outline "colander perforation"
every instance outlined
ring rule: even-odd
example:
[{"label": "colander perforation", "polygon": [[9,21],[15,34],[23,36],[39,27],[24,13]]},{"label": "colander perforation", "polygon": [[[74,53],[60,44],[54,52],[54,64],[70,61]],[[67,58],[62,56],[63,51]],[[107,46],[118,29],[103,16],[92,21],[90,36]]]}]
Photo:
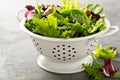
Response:
[{"label": "colander perforation", "polygon": [[52,51],[53,57],[58,59],[59,60],[65,61],[68,60],[73,60],[71,59],[75,58],[75,53],[77,52],[74,47],[71,47],[71,45],[67,45],[63,44],[64,45],[56,45],[56,46],[52,48]]},{"label": "colander perforation", "polygon": [[43,52],[42,48],[41,48],[39,43],[36,39],[32,38],[32,41],[34,45],[37,49],[37,50],[41,55]]},{"label": "colander perforation", "polygon": [[91,54],[95,48],[96,44],[97,44],[97,40],[89,40],[88,43],[89,41],[88,48],[86,54]]}]

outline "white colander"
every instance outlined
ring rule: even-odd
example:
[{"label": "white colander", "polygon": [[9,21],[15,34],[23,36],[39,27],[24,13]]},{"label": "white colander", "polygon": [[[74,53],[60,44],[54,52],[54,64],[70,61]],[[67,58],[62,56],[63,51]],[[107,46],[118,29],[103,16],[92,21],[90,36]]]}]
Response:
[{"label": "white colander", "polygon": [[106,25],[107,26],[106,30],[100,32],[93,35],[88,36],[84,37],[74,38],[69,39],[53,38],[46,37],[35,34],[26,29],[25,25],[24,27],[25,19],[23,19],[20,24],[21,28],[23,31],[31,36],[32,41],[34,44],[37,50],[40,54],[40,55],[37,60],[38,65],[42,68],[48,71],[56,73],[63,73],[61,74],[74,73],[79,72],[85,70],[82,68],[82,64],[85,63],[92,63],[93,61],[90,55],[91,55],[92,51],[95,49],[95,45],[98,43],[98,39],[102,37],[105,37],[113,34],[117,32],[120,29],[116,26],[110,26],[110,23],[108,19],[105,19]]}]

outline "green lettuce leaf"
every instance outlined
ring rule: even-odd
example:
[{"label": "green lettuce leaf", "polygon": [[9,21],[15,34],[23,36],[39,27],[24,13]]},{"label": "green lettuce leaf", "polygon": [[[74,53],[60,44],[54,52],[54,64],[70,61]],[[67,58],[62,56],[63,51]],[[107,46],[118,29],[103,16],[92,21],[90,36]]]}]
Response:
[{"label": "green lettuce leaf", "polygon": [[98,4],[88,4],[81,9],[85,10],[89,10],[95,13],[96,14],[102,14],[103,12],[103,7]]},{"label": "green lettuce leaf", "polygon": [[78,4],[78,0],[74,0],[74,2],[73,2],[70,0],[62,0],[63,5],[64,3],[64,8],[62,9],[67,10],[68,10],[76,8],[79,8]]},{"label": "green lettuce leaf", "polygon": [[51,37],[59,37],[60,36],[60,32],[57,28],[57,19],[56,18],[52,16],[48,16],[47,19],[43,19],[35,18],[32,20],[32,24],[35,26],[33,30],[32,30],[30,24],[29,26],[30,21],[29,21],[24,25],[28,28],[30,28],[28,29],[33,31],[33,32],[44,36]]},{"label": "green lettuce leaf", "polygon": [[103,68],[103,66],[99,64],[92,64],[94,65],[88,64],[83,64],[83,67],[87,73],[89,78],[89,80],[104,80],[104,77],[102,73],[101,72]]},{"label": "green lettuce leaf", "polygon": [[74,18],[81,24],[85,24],[83,23],[88,24],[90,23],[90,22],[87,16],[84,11],[76,9],[72,9],[71,11],[73,18]]},{"label": "green lettuce leaf", "polygon": [[103,48],[102,45],[98,46],[97,44],[96,49],[96,50],[93,55],[98,58],[105,59],[112,59],[116,57],[117,53],[116,49],[115,48],[111,46],[107,46],[106,48]]}]

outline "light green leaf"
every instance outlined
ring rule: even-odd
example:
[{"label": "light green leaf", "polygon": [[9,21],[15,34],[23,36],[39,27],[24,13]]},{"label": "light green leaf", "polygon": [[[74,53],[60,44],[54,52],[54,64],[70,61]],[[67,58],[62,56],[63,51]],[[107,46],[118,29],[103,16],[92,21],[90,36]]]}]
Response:
[{"label": "light green leaf", "polygon": [[109,46],[105,47],[107,48],[102,48],[102,45],[98,46],[97,44],[95,52],[93,54],[95,57],[103,59],[112,59],[116,57],[117,53],[117,51],[113,48],[115,47]]},{"label": "light green leaf", "polygon": [[88,4],[81,9],[85,10],[89,10],[95,13],[96,14],[102,14],[103,10],[103,7],[98,4]]}]

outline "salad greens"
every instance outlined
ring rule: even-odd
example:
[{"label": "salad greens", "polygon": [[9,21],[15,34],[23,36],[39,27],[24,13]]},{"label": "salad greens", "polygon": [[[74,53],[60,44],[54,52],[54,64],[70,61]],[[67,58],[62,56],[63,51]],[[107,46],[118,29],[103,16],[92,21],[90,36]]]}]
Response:
[{"label": "salad greens", "polygon": [[63,4],[63,6],[56,5],[58,6],[53,5],[49,5],[45,6],[44,4],[40,5],[37,3],[35,7],[30,5],[27,5],[26,7],[28,11],[25,14],[26,19],[25,26],[27,29],[34,33],[44,36],[58,38],[71,38],[87,36],[97,33],[105,29],[106,29],[106,25],[104,19],[106,17],[102,16],[103,12],[103,7],[97,4],[89,4],[82,7],[81,8],[78,4],[78,0],[70,1],[72,0],[62,0]]},{"label": "salad greens", "polygon": [[111,47],[113,46],[108,46],[105,48],[102,47],[102,45],[98,46],[97,44],[96,49],[96,51],[92,54],[98,58],[105,59],[114,59],[116,56],[117,54],[116,51],[117,53],[116,48]]},{"label": "salad greens", "polygon": [[98,4],[89,4],[85,5],[82,9],[85,10],[89,10],[95,13],[96,14],[101,14],[103,11],[103,7],[102,7]]},{"label": "salad greens", "polygon": [[[105,48],[102,47],[102,45],[98,46],[97,44],[95,52],[94,51],[92,57],[94,61],[94,62],[93,66],[92,64],[83,64],[83,67],[88,75],[89,79],[92,80],[104,80],[104,76],[112,78],[120,78],[120,72],[118,72],[118,69],[114,67],[113,63],[112,65],[112,60],[116,57],[117,53],[117,49],[116,48],[112,46],[108,46]],[[98,59],[100,59],[104,60],[104,64],[98,62]]]},{"label": "salad greens", "polygon": [[104,80],[104,75],[100,72],[102,72],[103,66],[102,66],[99,64],[96,63],[92,65],[90,64],[83,64],[83,66],[88,75],[89,79],[90,80]]},{"label": "salad greens", "polygon": [[73,2],[69,0],[62,0],[63,6],[64,4],[63,9],[66,10],[70,10],[74,8],[79,9],[79,6],[76,4],[78,4],[78,0],[74,0],[74,2]]}]

